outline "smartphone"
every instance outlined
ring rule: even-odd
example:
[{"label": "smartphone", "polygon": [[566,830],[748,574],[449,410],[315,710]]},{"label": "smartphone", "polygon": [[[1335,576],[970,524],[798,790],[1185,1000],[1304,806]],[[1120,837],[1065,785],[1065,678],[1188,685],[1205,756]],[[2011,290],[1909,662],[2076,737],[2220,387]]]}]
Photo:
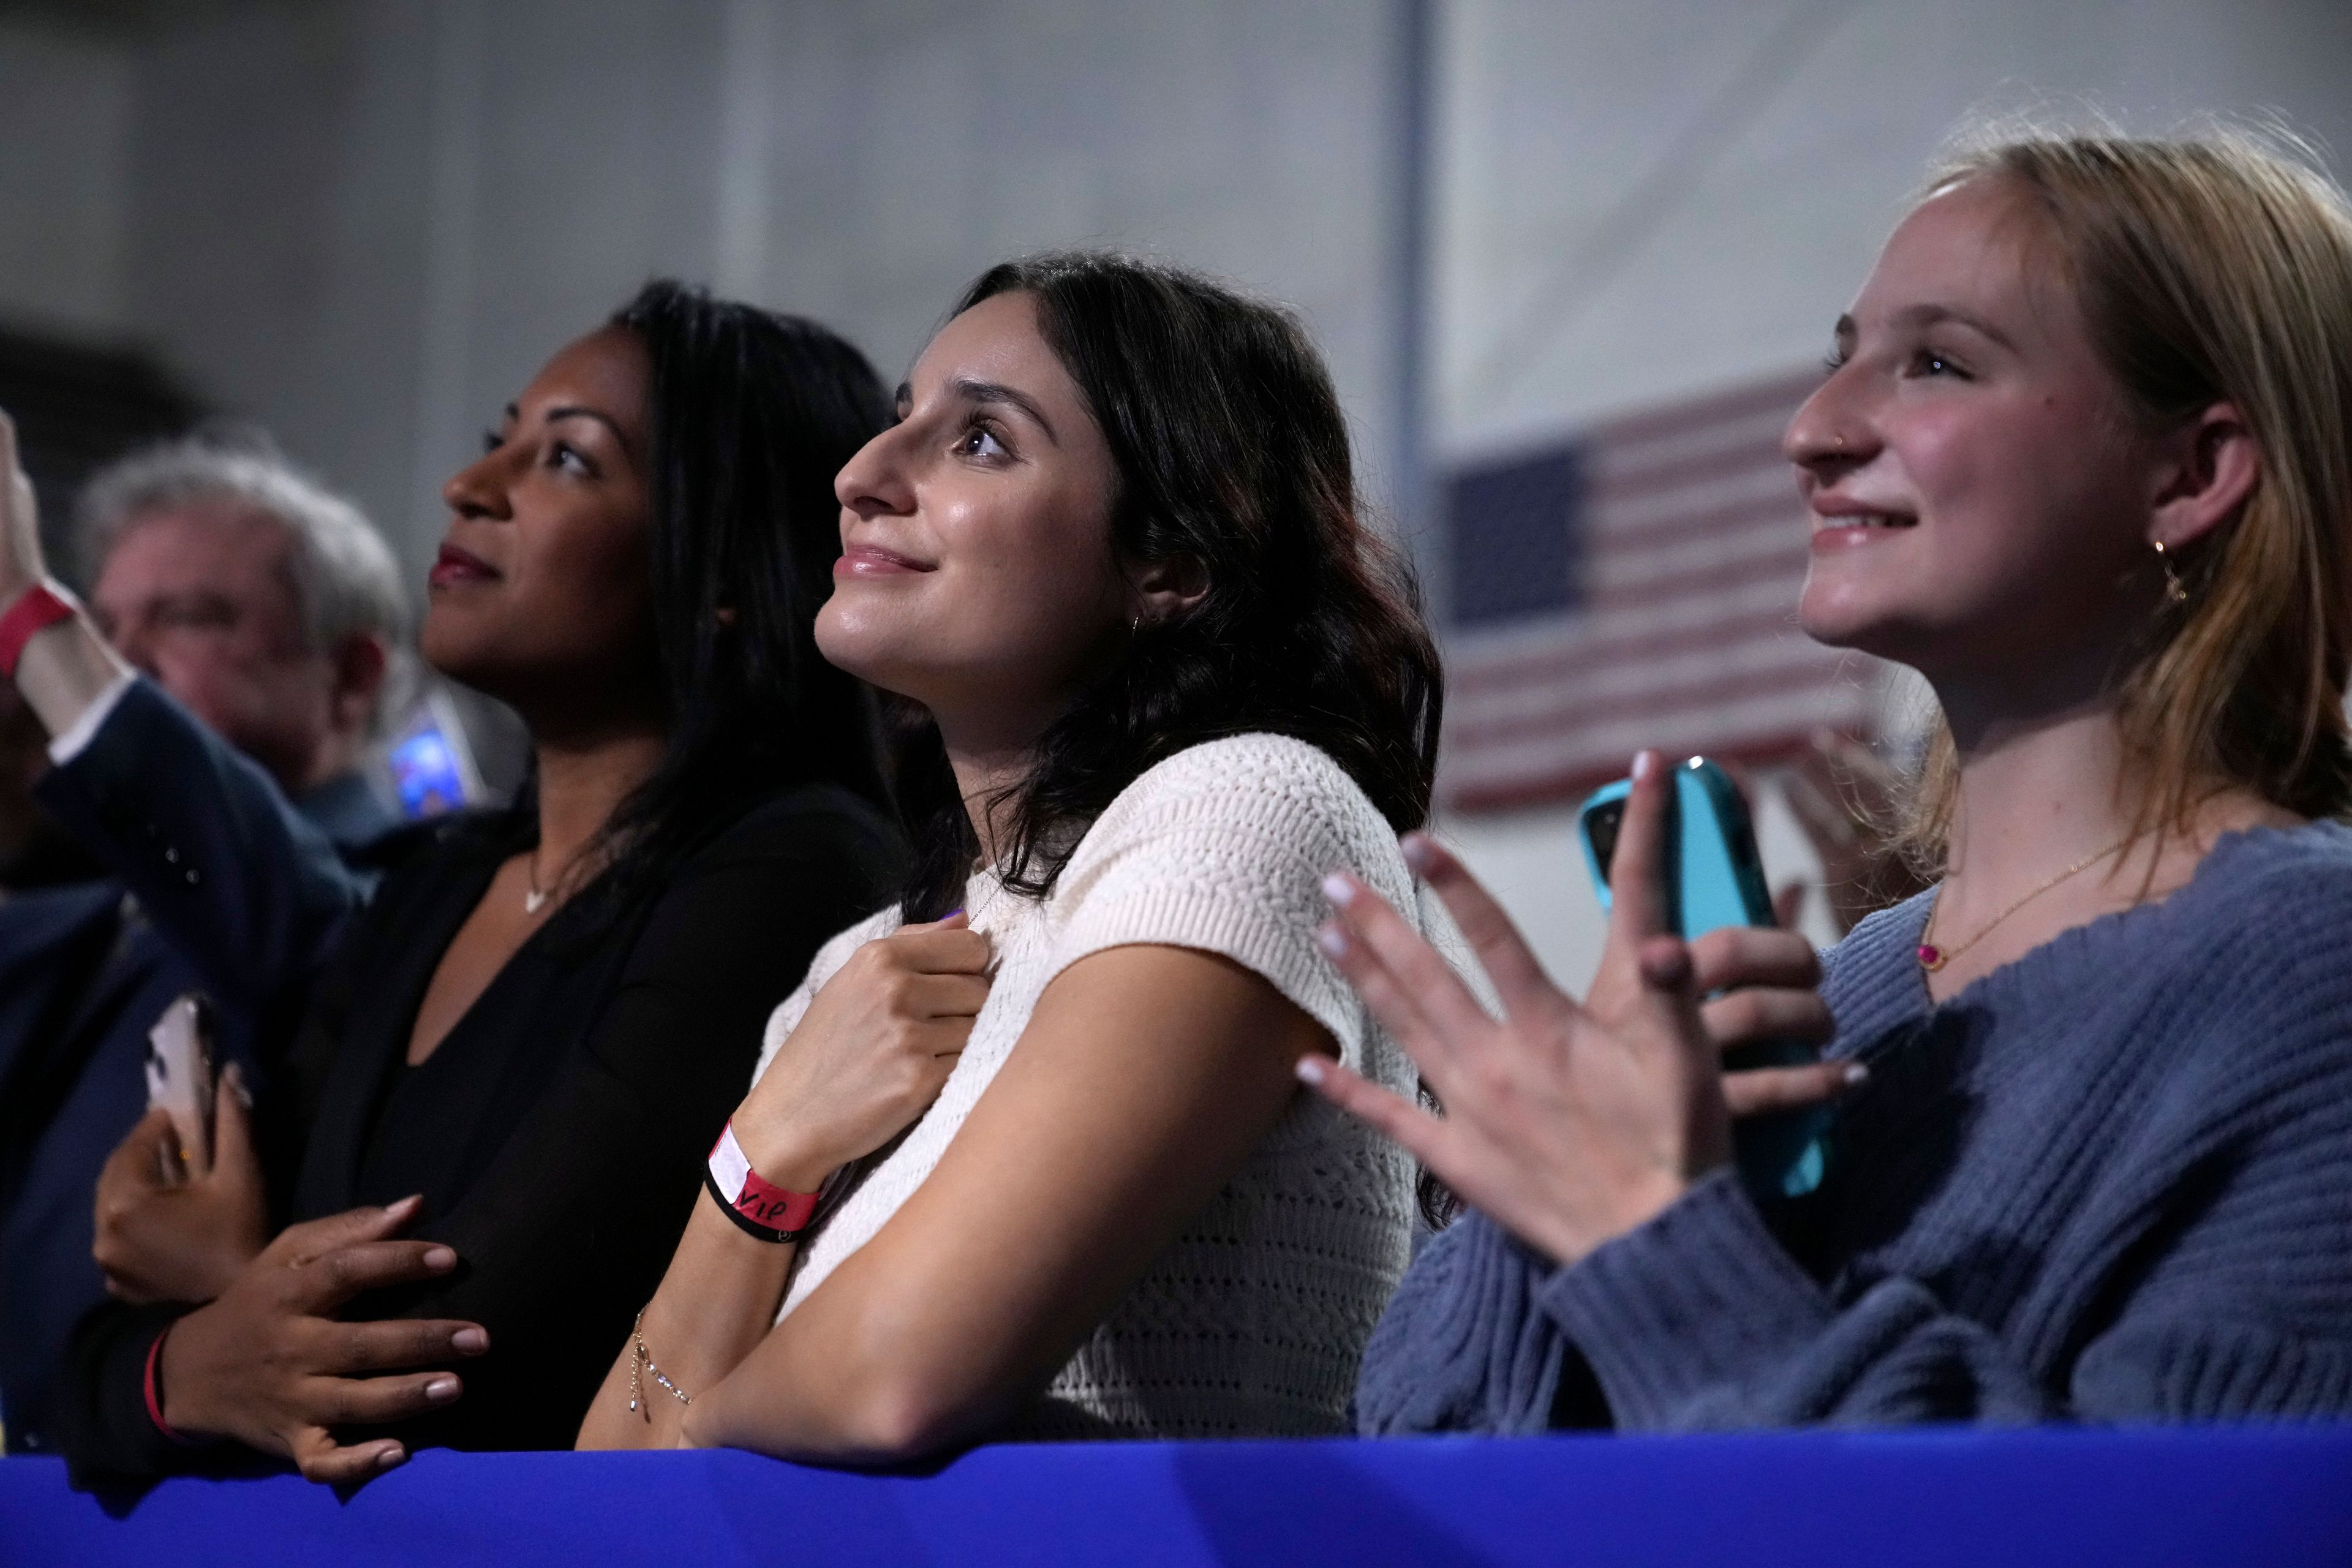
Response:
[{"label": "smartphone", "polygon": [[[1693,757],[1673,771],[1664,868],[1668,924],[1687,942],[1726,926],[1775,923],[1748,809],[1735,783],[1721,767],[1703,757]],[[1736,1155],[1743,1179],[1759,1197],[1799,1197],[1817,1188],[1828,1170],[1831,1109],[1823,1105],[1767,1117],[1748,1117],[1735,1125]],[[1610,874],[1631,783],[1622,779],[1592,794],[1580,809],[1580,838],[1598,898],[1605,911],[1611,905]],[[1765,1041],[1724,1054],[1726,1070],[1805,1064],[1819,1059],[1816,1047],[1800,1041]]]},{"label": "smartphone", "polygon": [[[189,1174],[201,1174],[210,1168],[215,1097],[212,1025],[208,1005],[200,994],[188,992],[170,1004],[149,1032],[145,1066],[149,1110],[162,1108],[169,1113],[179,1136]],[[179,1173],[165,1173],[175,1180]]]}]

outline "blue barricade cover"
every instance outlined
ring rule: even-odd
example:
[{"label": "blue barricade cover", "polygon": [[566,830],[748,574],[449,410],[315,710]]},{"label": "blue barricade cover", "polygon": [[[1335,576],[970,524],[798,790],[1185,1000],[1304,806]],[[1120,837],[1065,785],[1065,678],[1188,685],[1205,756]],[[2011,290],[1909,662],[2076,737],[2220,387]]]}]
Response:
[{"label": "blue barricade cover", "polygon": [[1643,1439],[1606,1437],[989,1447],[920,1476],[833,1473],[730,1452],[469,1455],[431,1451],[347,1498],[289,1477],[241,1482],[172,1481],[126,1507],[72,1493],[54,1459],[0,1460],[0,1563],[181,1568],[471,1563],[509,1568],[646,1562],[690,1568],[755,1564],[1414,1564],[1443,1568],[1526,1563],[1731,1564],[1743,1568],[2245,1563],[2278,1568],[2352,1563],[2352,1427],[2180,1430],[1800,1434]]}]

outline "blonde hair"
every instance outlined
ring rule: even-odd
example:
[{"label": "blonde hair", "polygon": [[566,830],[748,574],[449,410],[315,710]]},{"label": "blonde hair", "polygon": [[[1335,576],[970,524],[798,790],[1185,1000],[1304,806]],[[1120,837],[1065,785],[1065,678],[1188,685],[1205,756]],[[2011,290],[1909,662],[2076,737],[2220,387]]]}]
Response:
[{"label": "blonde hair", "polygon": [[[2188,827],[2199,805],[2221,789],[2242,786],[2304,817],[2342,816],[2352,805],[2352,736],[2343,710],[2348,661],[2352,663],[2352,205],[2301,151],[2232,127],[2163,141],[2107,134],[2011,134],[1951,153],[1927,184],[1928,196],[1971,180],[1994,180],[2023,198],[2059,255],[2096,352],[2146,428],[2167,429],[2216,402],[2233,404],[2253,436],[2262,465],[2255,488],[2238,515],[2172,557],[2187,601],[2165,604],[2122,684],[2119,717],[2127,762],[2142,777],[2134,836]],[[1958,763],[1950,731],[1938,719],[1897,837],[1907,858],[1930,876],[1941,870],[1957,790]]]}]

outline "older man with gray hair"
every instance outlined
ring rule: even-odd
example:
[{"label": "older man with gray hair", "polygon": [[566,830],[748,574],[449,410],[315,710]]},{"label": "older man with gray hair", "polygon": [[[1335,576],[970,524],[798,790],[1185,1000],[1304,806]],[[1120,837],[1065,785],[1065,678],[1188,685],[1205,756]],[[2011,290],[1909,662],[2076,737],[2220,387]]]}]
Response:
[{"label": "older man with gray hair", "polygon": [[[192,437],[149,447],[115,463],[90,480],[76,514],[76,548],[89,584],[89,609],[127,662],[267,773],[340,853],[359,857],[395,822],[359,767],[406,661],[407,607],[391,552],[356,509],[267,450]],[[109,1289],[137,1297],[143,1281],[101,1274],[109,1220],[93,1221],[92,1193],[105,1161],[143,1113],[146,1033],[174,997],[201,989],[220,999],[218,1052],[240,1086],[266,1087],[272,1024],[235,1006],[236,977],[205,973],[200,958],[165,946],[120,882],[101,881],[19,895],[0,905],[0,1404],[11,1452],[51,1447],[50,1394],[71,1324]],[[55,737],[44,791],[87,773],[142,766],[133,726],[103,724],[134,682],[127,676],[77,731]],[[196,1181],[183,1189],[188,1205],[236,1200]]]},{"label": "older man with gray hair", "polygon": [[391,552],[356,509],[269,453],[186,438],[144,449],[100,472],[86,489],[77,513],[76,553],[92,566],[90,610],[116,649],[233,745],[262,766],[307,811],[311,795],[331,792],[331,818],[361,809],[356,766],[404,668],[408,610]]}]

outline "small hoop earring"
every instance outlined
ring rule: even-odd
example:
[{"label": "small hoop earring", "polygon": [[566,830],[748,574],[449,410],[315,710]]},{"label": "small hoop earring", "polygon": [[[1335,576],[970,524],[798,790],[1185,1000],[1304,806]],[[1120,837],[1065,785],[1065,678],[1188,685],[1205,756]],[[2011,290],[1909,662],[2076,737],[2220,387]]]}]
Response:
[{"label": "small hoop earring", "polygon": [[2185,604],[2189,596],[2176,571],[2164,542],[2157,541],[2152,543],[2165,581],[2167,599],[2173,605]]},{"label": "small hoop earring", "polygon": [[1139,614],[1130,617],[1130,637],[1139,635],[1141,618]]}]

